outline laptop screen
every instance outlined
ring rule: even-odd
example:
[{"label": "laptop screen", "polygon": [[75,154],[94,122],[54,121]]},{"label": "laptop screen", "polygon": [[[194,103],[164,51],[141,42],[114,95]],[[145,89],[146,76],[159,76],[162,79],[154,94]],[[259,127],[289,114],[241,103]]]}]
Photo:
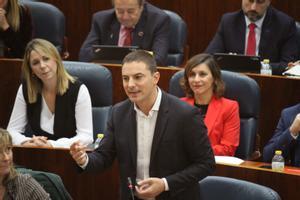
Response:
[{"label": "laptop screen", "polygon": [[238,54],[214,53],[214,57],[216,61],[219,65],[222,70],[225,70],[237,72],[250,72],[259,73],[260,71],[261,66],[260,57],[258,56],[250,56]]},{"label": "laptop screen", "polygon": [[93,45],[93,50],[94,56],[93,60],[94,62],[96,61],[101,63],[105,63],[120,64],[122,63],[124,57],[131,52],[138,49],[138,47],[136,46],[126,46],[122,47],[111,45]]}]

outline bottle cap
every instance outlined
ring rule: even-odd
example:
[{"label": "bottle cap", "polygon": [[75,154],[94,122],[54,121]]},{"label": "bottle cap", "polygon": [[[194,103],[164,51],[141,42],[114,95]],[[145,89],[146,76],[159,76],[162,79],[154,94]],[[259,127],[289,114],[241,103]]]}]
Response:
[{"label": "bottle cap", "polygon": [[280,150],[276,150],[275,153],[277,155],[281,155],[282,153],[282,151]]},{"label": "bottle cap", "polygon": [[97,138],[103,138],[104,136],[104,134],[103,133],[99,133],[98,135],[97,133]]},{"label": "bottle cap", "polygon": [[270,60],[269,59],[265,59],[264,58],[263,63],[268,64],[270,63]]}]

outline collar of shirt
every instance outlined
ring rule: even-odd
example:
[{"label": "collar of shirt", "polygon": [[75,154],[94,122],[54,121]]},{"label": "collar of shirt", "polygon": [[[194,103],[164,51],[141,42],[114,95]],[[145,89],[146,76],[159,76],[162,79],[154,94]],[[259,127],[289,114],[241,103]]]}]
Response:
[{"label": "collar of shirt", "polygon": [[[157,96],[155,102],[149,113],[148,117],[150,117],[152,116],[154,111],[159,111],[160,103],[161,103],[162,93],[159,87],[157,87],[157,93],[158,91]],[[138,105],[134,104],[134,109],[137,113],[138,115],[142,116],[147,117],[137,106]]]},{"label": "collar of shirt", "polygon": [[264,19],[266,15],[266,11],[262,18],[258,20],[255,22],[251,22],[247,16],[245,15],[244,14],[245,17],[246,27],[247,29],[250,23],[254,23],[255,24],[257,29],[261,30]]}]

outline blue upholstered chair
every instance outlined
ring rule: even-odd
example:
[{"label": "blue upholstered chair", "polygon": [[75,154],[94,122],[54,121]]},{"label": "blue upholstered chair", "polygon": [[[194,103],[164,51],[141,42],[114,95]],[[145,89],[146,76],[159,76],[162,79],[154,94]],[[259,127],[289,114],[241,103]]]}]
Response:
[{"label": "blue upholstered chair", "polygon": [[[247,76],[238,73],[221,70],[222,79],[223,79],[225,83],[225,92],[224,97],[237,101],[239,105],[240,119],[240,143],[237,149],[235,156],[244,159],[249,159],[254,151],[255,141],[258,124],[258,120],[260,108],[260,89],[257,83],[251,78]],[[172,76],[169,83],[169,93],[179,97],[184,97],[185,94],[180,85],[179,80],[183,77],[184,71],[179,71]]]},{"label": "blue upholstered chair", "polygon": [[184,59],[184,51],[186,43],[187,31],[187,26],[184,20],[176,13],[172,11],[166,10],[164,10],[168,15],[170,18],[170,35],[169,40],[170,38],[169,44],[169,48],[167,60],[167,65],[170,66],[179,66],[183,63]]},{"label": "blue upholstered chair", "polygon": [[113,100],[112,99],[113,92],[112,81],[112,76],[109,70],[106,68],[97,64],[80,62],[64,61],[63,63],[67,71],[73,76],[77,77],[80,81],[86,85],[89,91],[91,97],[93,114],[93,118],[94,138],[95,140],[97,133],[103,133],[106,128],[106,124],[111,108]]},{"label": "blue upholstered chair", "polygon": [[279,200],[281,199],[277,192],[270,188],[260,185],[246,181],[231,178],[214,176],[209,176],[199,182],[201,200],[242,200]]},{"label": "blue upholstered chair", "polygon": [[56,7],[52,5],[47,3],[34,1],[30,0],[23,0],[22,3],[28,7],[31,13],[33,24],[34,31],[33,34],[33,38],[40,38],[45,39],[52,43],[52,44],[56,46],[60,53],[65,53],[67,52],[63,52],[67,48],[65,42],[65,17],[63,13]]}]

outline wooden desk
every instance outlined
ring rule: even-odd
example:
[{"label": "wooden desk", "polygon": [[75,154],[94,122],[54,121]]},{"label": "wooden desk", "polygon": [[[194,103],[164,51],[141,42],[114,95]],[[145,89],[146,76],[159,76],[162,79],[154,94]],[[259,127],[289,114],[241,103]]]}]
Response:
[{"label": "wooden desk", "polygon": [[[53,172],[60,175],[67,189],[74,199],[100,199],[117,200],[119,192],[119,176],[116,163],[114,166],[103,173],[79,173],[78,170],[67,149],[46,149],[36,148],[14,147],[14,159],[15,163],[35,170],[39,170]],[[260,168],[258,167],[266,164],[264,163],[248,161],[239,166],[234,166],[222,164],[218,164],[214,175],[230,177],[249,181],[270,187],[277,191],[283,200],[289,200],[300,199],[300,168],[286,167],[286,171],[281,173],[271,171],[273,170]]]},{"label": "wooden desk", "polygon": [[117,168],[116,164],[111,168],[102,173],[97,172],[93,173],[79,173],[79,169],[77,167],[70,154],[68,149],[57,149],[35,148],[18,147],[14,147],[13,151],[14,153],[14,160],[15,164],[24,166],[24,167],[36,170],[52,172],[57,174],[61,177],[63,181],[65,186],[72,197],[76,200],[81,200],[88,199],[92,200],[96,199],[111,200],[118,200],[119,182],[119,177]]},{"label": "wooden desk", "polygon": [[19,87],[20,83],[21,68],[22,60],[18,59],[1,59],[0,64],[0,82],[1,80],[0,87],[0,127],[2,127],[6,128],[8,122],[10,117],[18,87]]},{"label": "wooden desk", "polygon": [[285,167],[285,172],[275,172],[270,169],[259,168],[258,166],[269,165],[265,163],[247,161],[239,166],[228,165],[224,164],[217,164],[215,175],[220,176],[224,176],[233,178],[240,179],[252,182],[269,187],[275,190],[280,196],[284,200],[291,200],[300,199],[300,168],[289,167]]}]

